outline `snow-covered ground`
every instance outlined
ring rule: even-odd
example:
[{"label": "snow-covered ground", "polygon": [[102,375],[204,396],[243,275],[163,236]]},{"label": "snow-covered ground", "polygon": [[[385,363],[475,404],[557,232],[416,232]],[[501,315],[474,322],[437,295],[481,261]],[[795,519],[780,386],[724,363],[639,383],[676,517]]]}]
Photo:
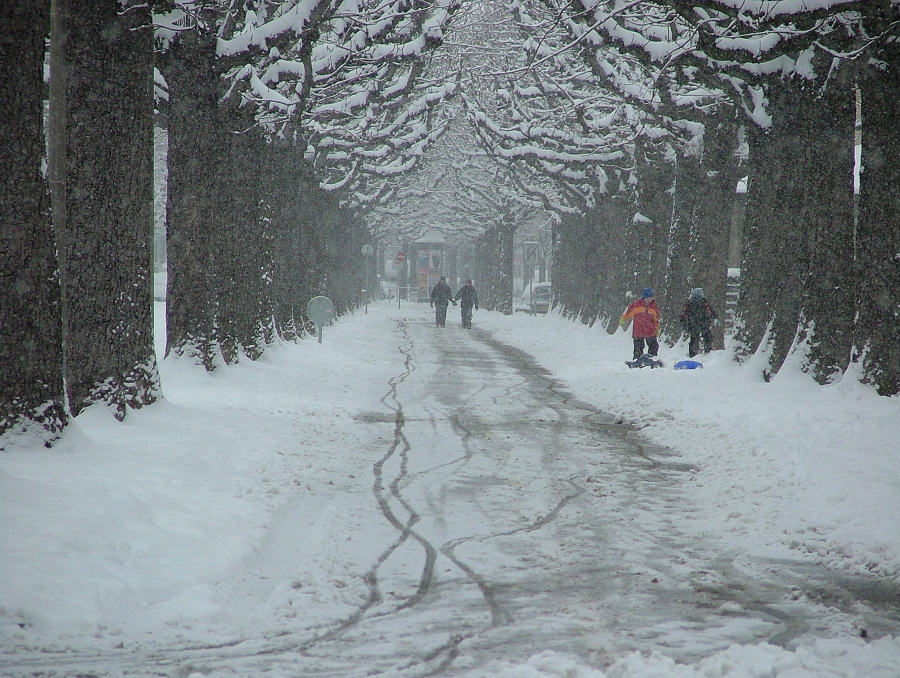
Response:
[{"label": "snow-covered ground", "polygon": [[[635,422],[650,441],[672,448],[703,469],[696,479],[696,491],[710,511],[704,518],[713,532],[731,535],[744,546],[770,552],[792,549],[807,550],[836,568],[900,576],[900,397],[880,398],[850,375],[834,385],[819,386],[791,359],[769,384],[761,376],[767,361],[761,356],[740,367],[726,350],[697,357],[705,367],[696,370],[622,369],[632,350],[630,334],[620,331],[612,336],[552,314],[545,318],[486,314],[479,318],[479,326],[489,328],[498,339],[528,351],[580,396],[602,409]],[[688,358],[685,340],[671,349],[661,346],[660,356],[668,367]]]},{"label": "snow-covered ground", "polygon": [[[209,374],[183,360],[168,359],[160,364],[165,400],[116,422],[109,413],[95,406],[78,417],[53,449],[19,447],[0,454],[0,675],[6,657],[40,648],[108,651],[153,632],[157,640],[210,626],[220,612],[212,587],[248,556],[274,541],[285,495],[302,491],[320,498],[323,507],[359,485],[371,487],[370,463],[360,464],[361,428],[353,422],[382,397],[397,368],[397,318],[428,319],[428,305],[379,303],[327,327],[321,345],[314,338],[269,349],[258,363],[245,362]],[[578,398],[634,423],[648,440],[671,449],[697,469],[692,476],[697,505],[707,508],[692,527],[739,551],[775,558],[799,553],[848,573],[873,572],[897,582],[900,569],[900,398],[880,398],[851,378],[822,388],[789,364],[770,384],[763,383],[760,365],[737,366],[724,351],[705,356],[703,370],[628,370],[631,338],[620,331],[613,336],[551,314],[539,317],[477,312],[474,329],[529,352]],[[647,678],[869,676],[900,676],[900,637],[863,638],[850,634],[788,649],[763,644],[735,646],[688,666],[658,653],[611,657],[601,669],[541,647],[532,656],[482,667],[466,675],[512,677]],[[339,516],[305,516],[304,571],[291,572],[290,579],[317,593],[320,610],[347,604],[337,590],[332,601],[315,582],[354,577],[332,553],[318,550],[319,541],[355,515],[351,506]],[[684,346],[660,352],[667,365],[685,356]],[[259,600],[232,600],[252,619]],[[461,332],[454,317],[444,332]]]}]

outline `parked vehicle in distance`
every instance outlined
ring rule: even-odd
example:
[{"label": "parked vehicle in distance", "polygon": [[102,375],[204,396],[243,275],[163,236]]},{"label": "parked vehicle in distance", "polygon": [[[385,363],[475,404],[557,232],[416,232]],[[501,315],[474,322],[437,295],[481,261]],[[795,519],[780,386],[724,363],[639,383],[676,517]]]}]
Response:
[{"label": "parked vehicle in distance", "polygon": [[514,311],[523,311],[527,312],[545,314],[549,311],[552,299],[552,287],[551,282],[540,282],[527,285],[523,291],[520,301],[515,307]]}]

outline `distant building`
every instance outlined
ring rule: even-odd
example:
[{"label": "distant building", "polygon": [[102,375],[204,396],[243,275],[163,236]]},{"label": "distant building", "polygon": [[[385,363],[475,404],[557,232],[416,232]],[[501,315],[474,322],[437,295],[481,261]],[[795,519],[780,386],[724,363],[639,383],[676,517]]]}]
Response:
[{"label": "distant building", "polygon": [[446,275],[445,268],[445,257],[447,246],[445,239],[440,233],[430,232],[414,242],[415,252],[415,259],[411,264],[411,272],[413,279],[409,282],[418,286],[418,300],[426,300],[430,297],[431,289],[439,279],[441,275]]}]

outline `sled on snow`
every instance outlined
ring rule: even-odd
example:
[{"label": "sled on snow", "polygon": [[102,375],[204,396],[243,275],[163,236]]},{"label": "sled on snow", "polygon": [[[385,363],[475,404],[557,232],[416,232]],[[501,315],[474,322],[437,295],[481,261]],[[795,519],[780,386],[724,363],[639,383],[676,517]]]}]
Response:
[{"label": "sled on snow", "polygon": [[631,361],[626,361],[625,364],[630,368],[639,368],[648,367],[652,368],[663,367],[662,361],[647,354],[644,354],[635,360]]},{"label": "sled on snow", "polygon": [[674,369],[694,369],[703,368],[703,364],[701,362],[694,360],[682,360],[675,363]]}]

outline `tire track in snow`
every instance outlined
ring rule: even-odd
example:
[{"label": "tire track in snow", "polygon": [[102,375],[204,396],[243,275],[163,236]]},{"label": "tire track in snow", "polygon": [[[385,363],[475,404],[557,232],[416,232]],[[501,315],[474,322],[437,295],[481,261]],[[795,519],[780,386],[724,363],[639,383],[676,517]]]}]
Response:
[{"label": "tire track in snow", "polygon": [[[455,549],[462,544],[473,542],[486,543],[497,539],[540,530],[553,523],[568,503],[586,491],[571,476],[567,481],[571,488],[551,509],[528,524],[486,535],[462,537],[448,541],[440,547],[440,551],[477,586],[490,611],[491,621],[485,630],[514,623],[514,618],[498,601],[491,583],[455,553]],[[521,388],[540,380],[539,390],[543,388],[552,391],[556,382],[527,355],[478,332],[472,335],[492,348],[513,367],[513,371],[520,372],[514,360],[507,359],[507,353],[513,353],[519,361],[527,361],[530,370],[523,378],[491,396],[492,403],[499,408],[502,400],[517,398]],[[452,462],[457,463],[461,460],[468,461],[475,455],[470,442],[474,435],[462,422],[462,414],[466,411],[465,407],[460,410],[450,413],[446,417],[459,440],[464,453],[463,457]],[[558,430],[565,427],[571,417],[565,410],[566,398],[555,392],[564,404],[544,403],[556,412],[558,420],[553,427]],[[486,390],[486,386],[479,389],[476,394]]]},{"label": "tire track in snow", "polygon": [[[411,537],[421,545],[425,553],[425,563],[421,572],[416,593],[394,609],[399,610],[415,606],[428,591],[433,580],[437,552],[432,544],[412,528],[420,520],[420,516],[401,494],[400,485],[409,475],[408,466],[409,454],[411,447],[404,433],[405,419],[402,404],[398,398],[397,387],[414,371],[413,344],[406,325],[402,323],[401,328],[405,342],[399,349],[404,355],[404,371],[396,377],[391,379],[389,392],[381,399],[382,404],[395,412],[394,438],[385,455],[373,467],[374,477],[373,491],[382,513],[391,525],[400,532],[398,539],[382,554],[372,571],[373,576],[377,577],[377,569],[404,543]],[[383,472],[385,463],[399,453],[401,469],[389,483],[390,494],[409,515],[405,523],[400,520],[392,509],[385,493]]]}]

